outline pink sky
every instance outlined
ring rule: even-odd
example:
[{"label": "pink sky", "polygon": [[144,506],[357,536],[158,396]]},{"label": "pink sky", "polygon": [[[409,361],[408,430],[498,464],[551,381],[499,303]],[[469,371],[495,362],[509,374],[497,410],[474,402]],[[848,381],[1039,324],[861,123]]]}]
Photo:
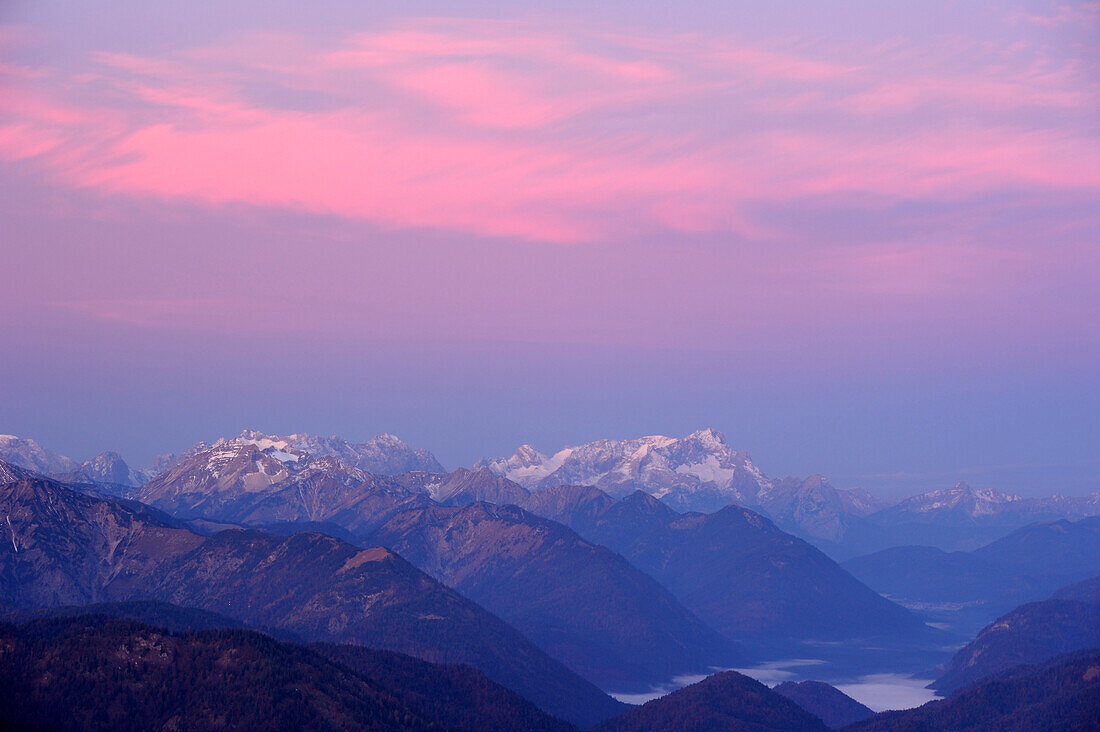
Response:
[{"label": "pink sky", "polygon": [[[1092,124],[1099,97],[1095,72],[1075,59],[1053,61],[1035,44],[939,38],[918,47],[902,40],[862,47],[839,43],[748,39],[710,33],[626,36],[599,29],[521,20],[397,19],[384,29],[323,37],[243,30],[208,45],[143,56],[108,50],[92,52],[76,70],[11,62],[3,69],[5,112],[0,130],[0,154],[11,161],[28,161],[62,185],[172,201],[278,207],[371,222],[389,228],[427,228],[561,244],[624,241],[652,231],[680,234],[720,233],[761,242],[785,237],[780,217],[759,214],[762,206],[792,206],[813,197],[844,197],[854,205],[895,201],[949,202],[1024,189],[1086,194],[1100,187],[1100,157]],[[18,47],[19,28],[8,28],[1,36]],[[934,241],[928,253],[952,254]]]},{"label": "pink sky", "polygon": [[[409,6],[407,14],[325,9],[312,17],[276,2],[266,14],[206,7],[210,17],[125,7],[112,16],[19,6],[0,17],[0,170],[5,171],[8,272],[0,275],[5,323],[38,322],[40,334],[78,326],[131,329],[135,340],[288,334],[344,338],[363,347],[389,338],[428,349],[515,343],[569,349],[647,347],[726,354],[766,371],[769,358],[801,363],[814,352],[832,375],[904,373],[920,360],[926,377],[995,360],[1016,367],[1085,370],[1100,362],[1099,316],[1100,60],[1090,40],[1100,28],[1100,4],[1090,3],[885,11],[871,4],[834,10],[809,4],[798,17],[760,4],[729,11],[706,2],[695,9],[561,8]],[[1071,418],[1078,451],[1098,434],[1095,420]],[[485,448],[456,446],[456,456]]]}]

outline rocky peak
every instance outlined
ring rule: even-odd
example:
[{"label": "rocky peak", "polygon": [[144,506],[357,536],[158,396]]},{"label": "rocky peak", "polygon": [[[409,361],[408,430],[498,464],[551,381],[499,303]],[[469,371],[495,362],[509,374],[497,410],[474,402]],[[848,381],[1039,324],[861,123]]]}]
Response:
[{"label": "rocky peak", "polygon": [[144,483],[150,476],[131,468],[118,452],[106,451],[85,462],[75,471],[64,477],[80,482],[87,482],[99,484],[108,484],[129,487],[137,487]]},{"label": "rocky peak", "polygon": [[3,484],[22,480],[30,475],[27,471],[3,460],[0,460],[0,484]]},{"label": "rocky peak", "polygon": [[546,461],[546,456],[529,444],[522,444],[515,452],[512,457],[508,460],[509,464],[519,467],[530,467],[535,465],[539,465]]},{"label": "rocky peak", "polygon": [[44,448],[34,440],[29,438],[23,438],[13,435],[0,435],[0,458],[10,464],[42,474],[61,474],[75,470],[78,466],[76,462],[71,459]]},{"label": "rocky peak", "polygon": [[713,510],[734,501],[753,503],[770,488],[770,482],[745,453],[732,451],[721,432],[709,428],[694,432],[683,438],[653,435],[627,440],[602,439],[576,446],[564,448],[548,458],[528,445],[521,446],[509,459],[484,460],[477,463],[529,489],[543,489],[555,485],[595,486],[614,496],[624,496],[638,489],[666,501],[679,510]]},{"label": "rocky peak", "polygon": [[720,432],[712,428],[708,428],[691,433],[686,439],[694,441],[698,443],[703,447],[707,449],[716,450],[722,448],[728,448],[728,444],[724,435]]}]

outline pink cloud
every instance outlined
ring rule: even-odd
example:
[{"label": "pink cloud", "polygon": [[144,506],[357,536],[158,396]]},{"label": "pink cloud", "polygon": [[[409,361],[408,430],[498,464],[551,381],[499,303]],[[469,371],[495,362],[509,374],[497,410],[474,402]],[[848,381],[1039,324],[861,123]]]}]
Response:
[{"label": "pink cloud", "polygon": [[[863,55],[807,46],[774,47],[680,36],[633,38],[553,30],[522,21],[457,21],[425,19],[324,44],[302,37],[254,34],[241,41],[153,58],[106,52],[94,55],[95,73],[51,71],[44,80],[0,75],[7,104],[0,116],[0,156],[36,161],[67,184],[138,196],[293,208],[404,228],[438,228],[554,242],[624,239],[657,230],[690,233],[731,232],[750,239],[773,239],[777,227],[750,212],[766,204],[788,204],[806,196],[849,195],[947,201],[1015,188],[1094,189],[1100,187],[1100,154],[1090,129],[1064,114],[1096,102],[1097,88],[1079,68],[1052,68],[1020,49],[960,48],[972,61],[945,69],[896,45],[865,50]],[[278,102],[292,91],[324,94],[335,103],[304,108]],[[1047,124],[1018,123],[1014,111],[1022,107],[1051,112]],[[884,113],[900,119],[887,126],[875,118]],[[273,89],[259,102],[254,89]]]},{"label": "pink cloud", "polygon": [[0,125],[0,155],[11,160],[20,160],[42,156],[57,148],[63,142],[60,138],[49,133],[24,124]]}]

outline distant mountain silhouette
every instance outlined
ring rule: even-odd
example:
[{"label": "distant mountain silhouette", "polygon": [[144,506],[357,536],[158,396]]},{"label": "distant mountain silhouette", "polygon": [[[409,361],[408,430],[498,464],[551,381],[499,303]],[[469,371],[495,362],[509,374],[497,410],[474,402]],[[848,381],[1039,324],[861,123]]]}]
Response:
[{"label": "distant mountain silhouette", "polygon": [[1018,665],[1040,663],[1061,654],[1080,650],[1100,648],[1100,597],[1089,602],[1073,599],[1055,599],[1066,596],[1091,596],[1086,590],[1097,585],[1094,578],[1089,584],[1081,583],[1059,591],[1053,599],[1025,604],[996,620],[980,632],[976,638],[956,653],[932,686],[940,692],[949,693],[982,679]]},{"label": "distant mountain silhouette", "polygon": [[809,681],[793,682],[787,681],[772,688],[774,692],[791,700],[807,711],[819,718],[828,726],[835,729],[873,716],[874,711],[830,685],[820,681]]},{"label": "distant mountain silhouette", "polygon": [[1092,650],[1058,657],[1040,665],[1016,667],[963,689],[947,699],[928,703],[915,709],[883,713],[845,728],[853,732],[914,732],[965,730],[979,732],[1013,732],[1094,730],[1100,722],[1100,651]]},{"label": "distant mountain silhouette", "polygon": [[137,599],[161,600],[223,614],[256,626],[283,630],[308,640],[359,644],[405,652],[433,661],[466,662],[557,715],[586,725],[614,713],[621,705],[546,655],[509,626],[459,594],[440,585],[394,553],[382,548],[362,549],[320,534],[299,534],[286,538],[255,531],[224,531],[208,538],[183,528],[159,512],[139,504],[74,491],[46,480],[24,480],[0,486],[0,511],[5,517],[6,540],[0,543],[0,600],[14,607],[35,607]]},{"label": "distant mountain silhouette", "polygon": [[750,678],[732,670],[710,676],[701,681],[644,704],[596,727],[595,732],[649,732],[655,730],[671,732],[732,732],[773,730],[787,732],[824,732],[829,729],[821,720],[792,701]]},{"label": "distant mountain silhouette", "polygon": [[640,490],[618,501],[592,488],[560,486],[534,492],[526,505],[530,510],[564,522],[584,537],[614,549],[666,586],[705,622],[736,639],[756,638],[837,640],[878,635],[910,636],[927,631],[921,618],[874,593],[813,546],[778,529],[770,520],[748,509],[731,506],[710,514],[680,514]]},{"label": "distant mountain silhouette", "polygon": [[[0,656],[0,726],[10,729],[144,730],[149,729],[223,729],[526,730],[564,731],[573,727],[540,711],[534,705],[494,683],[470,667],[432,664],[399,654],[356,647],[291,645],[252,631],[232,630],[175,632],[133,621],[94,614],[34,621],[18,626],[0,625],[0,639],[6,650]],[[161,606],[160,614],[174,615]]]},{"label": "distant mountain silhouette", "polygon": [[[322,531],[367,546],[389,546],[424,571],[503,618],[555,658],[603,688],[618,691],[644,691],[677,675],[734,665],[746,659],[733,643],[706,625],[654,579],[611,550],[592,543],[565,526],[516,508],[481,502],[486,498],[509,500],[528,496],[523,488],[486,470],[433,474],[422,471],[393,477],[372,476],[330,457],[306,461],[291,470],[249,443],[196,454],[144,488],[142,495],[165,507],[220,520],[256,524],[282,535],[297,527]],[[463,505],[440,505],[431,496]]]},{"label": "distant mountain silhouette", "polygon": [[964,632],[973,633],[996,618],[1023,603],[1044,599],[1061,586],[1100,574],[1100,516],[1073,521],[1063,520],[1031,524],[974,551],[948,553],[932,547],[898,547],[847,561],[843,566],[872,588],[905,604],[933,613],[942,608],[941,616]]},{"label": "distant mountain silhouette", "polygon": [[843,534],[827,547],[832,554],[847,559],[896,546],[915,545],[933,546],[944,551],[970,551],[995,541],[1026,525],[1064,519],[1075,520],[1100,514],[1100,493],[1078,497],[1058,496],[1025,498],[990,489],[976,489],[961,481],[953,487],[912,496],[883,509],[852,520]]}]

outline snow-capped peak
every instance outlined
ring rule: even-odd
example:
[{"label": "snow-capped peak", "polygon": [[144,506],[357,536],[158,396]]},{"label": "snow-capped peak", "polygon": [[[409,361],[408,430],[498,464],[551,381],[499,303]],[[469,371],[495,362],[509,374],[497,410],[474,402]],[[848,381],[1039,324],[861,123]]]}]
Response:
[{"label": "snow-capped peak", "polygon": [[484,467],[530,489],[560,484],[597,486],[613,495],[624,495],[640,488],[654,496],[667,499],[673,504],[685,506],[706,504],[718,507],[734,501],[753,501],[770,487],[770,482],[752,463],[747,454],[732,451],[721,432],[704,428],[681,438],[658,435],[649,435],[629,440],[601,440],[562,449],[548,457],[528,445],[522,445],[510,458],[479,461],[475,467]]},{"label": "snow-capped peak", "polygon": [[973,489],[965,482],[960,481],[952,488],[933,491],[908,498],[897,505],[896,510],[925,514],[944,510],[960,511],[975,517],[999,512],[1007,504],[1023,500],[1020,496],[1005,493],[989,488]]},{"label": "snow-capped peak", "polygon": [[33,439],[20,437],[13,435],[0,435],[0,459],[14,465],[37,473],[53,475],[67,473],[76,469],[79,465],[73,460],[44,448]]},{"label": "snow-capped peak", "polygon": [[729,448],[726,439],[722,433],[712,428],[708,428],[691,433],[686,439],[699,442],[703,446],[712,449]]},{"label": "snow-capped peak", "polygon": [[541,465],[546,462],[547,457],[529,444],[525,444],[520,446],[508,461],[509,465],[516,467],[529,467],[537,465]]},{"label": "snow-capped peak", "polygon": [[334,457],[365,472],[387,475],[417,470],[442,473],[443,468],[431,453],[425,450],[414,450],[398,437],[384,433],[358,444],[337,436],[321,437],[303,433],[294,433],[283,436],[273,435],[255,429],[246,429],[234,438],[221,438],[211,445],[198,443],[180,457],[171,456],[158,460],[158,472],[164,472],[183,460],[213,448],[233,450],[246,446],[253,446],[266,455],[291,468],[308,458]]}]

